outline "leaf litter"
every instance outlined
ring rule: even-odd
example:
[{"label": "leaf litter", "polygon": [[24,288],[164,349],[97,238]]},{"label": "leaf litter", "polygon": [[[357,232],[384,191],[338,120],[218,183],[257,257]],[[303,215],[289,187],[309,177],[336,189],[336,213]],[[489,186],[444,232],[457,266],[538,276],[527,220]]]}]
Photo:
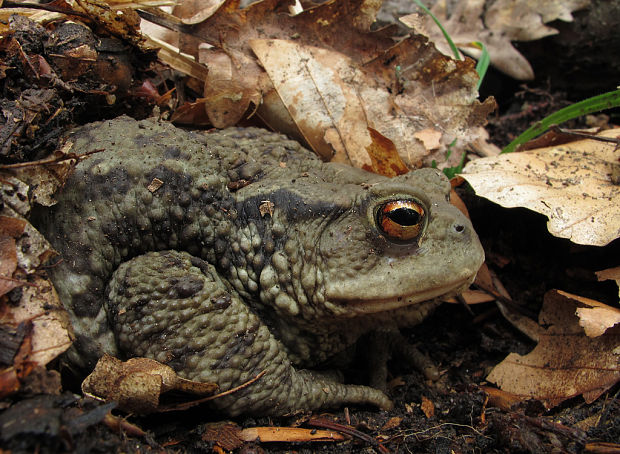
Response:
[{"label": "leaf litter", "polygon": [[[314,134],[332,147],[331,154],[337,147],[327,140],[335,136],[353,136],[352,131],[359,130],[373,138],[365,150],[379,149],[379,157],[391,157],[387,165],[379,165],[366,155],[357,143],[348,147],[341,145],[343,160],[371,168],[382,173],[399,169],[398,157],[412,168],[435,156],[431,152],[445,149],[448,141],[462,125],[464,130],[482,124],[491,106],[490,101],[479,106],[471,87],[475,81],[469,61],[461,65],[451,60],[437,57],[435,49],[419,36],[411,38],[404,44],[387,46],[388,31],[369,32],[368,27],[377,10],[371,3],[359,8],[355,2],[330,2],[329,7],[314,12],[315,22],[306,18],[309,24],[303,34],[289,33],[302,23],[274,5],[279,2],[264,2],[252,12],[237,13],[232,2],[227,2],[220,11],[204,13],[198,12],[184,22],[197,28],[200,39],[193,39],[196,30],[180,37],[186,40],[184,49],[191,53],[202,52],[205,61],[209,61],[212,79],[192,65],[187,66],[196,78],[204,78],[211,86],[203,92],[206,100],[196,105],[225,126],[233,118],[239,119],[253,111],[252,103],[259,103],[258,114],[268,123],[284,117],[283,130],[290,128],[303,139],[304,134]],[[378,124],[386,112],[393,114],[397,129],[420,116],[421,125],[416,124],[414,153],[402,157],[393,155],[399,140],[392,140],[386,129],[374,129],[375,124],[367,118],[351,120],[352,125],[343,126],[329,109],[325,109],[334,135],[320,138],[318,128],[299,127],[312,115],[312,109],[306,109],[298,115],[295,101],[288,103],[281,102],[288,94],[273,81],[289,73],[278,74],[278,65],[260,60],[261,66],[246,45],[280,42],[297,52],[309,52],[307,60],[292,60],[298,67],[303,64],[315,65],[321,73],[339,65],[348,71],[337,73],[339,88],[351,93],[338,108],[345,110],[352,107],[366,115],[370,109],[364,103],[379,104]],[[616,313],[595,304],[589,305],[581,302],[581,321],[597,333],[601,331],[601,323],[607,326],[600,337],[609,336],[615,329],[608,326]],[[261,13],[272,27],[278,28],[277,18],[284,17],[290,28],[274,40],[272,31],[268,38],[258,34],[252,42],[244,32],[261,23]],[[310,86],[323,106],[334,107],[325,102],[328,85],[310,82]],[[355,39],[345,41],[345,50],[334,44],[347,27],[353,27]],[[463,147],[480,139],[482,133],[469,130],[461,138]],[[584,385],[585,395],[590,399],[605,386],[592,390],[592,383],[602,381],[594,375],[590,384]],[[571,393],[557,388],[546,403],[551,404]],[[218,91],[228,83],[244,78],[245,73],[252,80],[230,86],[227,92]],[[235,29],[226,28],[226,21],[243,24],[235,38]],[[389,109],[374,101],[386,98],[395,103]],[[313,57],[317,53],[323,52],[331,57],[327,63]],[[376,90],[375,96],[363,97],[369,87]],[[19,269],[11,257],[9,270],[13,272]],[[412,49],[420,50],[410,60],[406,54]],[[204,40],[215,48],[202,45],[205,35],[214,43]],[[397,63],[417,63],[419,67],[413,68]],[[437,73],[427,78],[429,69],[438,69]],[[374,48],[369,45],[374,39],[381,43]],[[231,44],[221,37],[233,37]],[[599,320],[603,308],[605,323]],[[12,244],[5,250],[11,256]],[[602,378],[603,385],[612,382]],[[423,105],[418,112],[416,102]],[[423,104],[429,100],[427,111]],[[210,52],[216,59],[209,60]],[[326,32],[332,26],[332,35]],[[44,190],[40,200],[48,193]],[[202,23],[211,20],[210,26]],[[307,43],[303,38],[311,36]]]},{"label": "leaf litter", "polygon": [[[264,122],[305,142],[324,159],[351,163],[359,167],[372,164],[364,149],[372,143],[368,128],[372,128],[394,143],[402,159],[410,169],[420,167],[424,160],[440,159],[455,138],[459,151],[478,138],[480,132],[476,127],[485,123],[486,117],[496,106],[493,100],[477,101],[477,77],[473,60],[457,61],[442,55],[424,36],[412,35],[395,42],[393,25],[373,32],[370,28],[381,2],[363,2],[359,0],[329,1],[294,15],[287,13],[288,1],[264,0],[239,11],[237,0],[228,0],[201,22],[193,22],[181,37],[180,49],[208,65],[213,75],[207,75],[204,96],[205,109],[213,125],[219,127],[235,124],[245,115],[254,111]],[[440,145],[430,150],[414,134],[430,128],[441,134]],[[274,89],[278,96],[269,95]]]}]

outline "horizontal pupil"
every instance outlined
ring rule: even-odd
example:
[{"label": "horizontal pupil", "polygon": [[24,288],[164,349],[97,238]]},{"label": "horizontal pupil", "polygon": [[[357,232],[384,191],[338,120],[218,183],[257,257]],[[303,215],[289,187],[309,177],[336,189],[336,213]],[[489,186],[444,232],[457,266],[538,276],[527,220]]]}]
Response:
[{"label": "horizontal pupil", "polygon": [[402,226],[411,226],[415,225],[419,223],[420,217],[419,213],[411,208],[402,207],[393,210],[385,215],[394,222]]}]

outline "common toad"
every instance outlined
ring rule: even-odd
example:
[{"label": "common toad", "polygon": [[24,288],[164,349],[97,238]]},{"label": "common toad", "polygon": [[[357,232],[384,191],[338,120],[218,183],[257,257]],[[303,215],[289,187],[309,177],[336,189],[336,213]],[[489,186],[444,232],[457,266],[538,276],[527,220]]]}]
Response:
[{"label": "common toad", "polygon": [[119,357],[149,357],[172,366],[183,378],[215,382],[225,391],[267,371],[260,381],[214,403],[229,415],[244,413],[275,414],[352,404],[370,404],[385,408],[391,406],[386,394],[369,386],[347,385],[310,370],[347,351],[364,334],[376,329],[417,324],[437,305],[439,297],[460,292],[469,285],[483,260],[483,251],[469,220],[447,201],[450,183],[435,169],[422,169],[391,179],[339,164],[323,162],[295,142],[265,130],[235,128],[204,135],[179,130],[170,124],[121,118],[80,127],[69,135],[73,151],[80,154],[103,149],[79,163],[52,209],[38,212],[36,222],[62,256],[62,262],[49,270],[62,302],[71,314],[76,340],[67,356],[76,364],[90,369],[104,352]]}]

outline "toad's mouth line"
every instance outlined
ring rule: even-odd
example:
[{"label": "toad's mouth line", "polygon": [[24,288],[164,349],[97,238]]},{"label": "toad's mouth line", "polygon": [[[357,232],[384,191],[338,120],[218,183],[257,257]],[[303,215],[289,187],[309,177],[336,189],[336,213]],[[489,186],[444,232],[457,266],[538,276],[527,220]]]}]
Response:
[{"label": "toad's mouth line", "polygon": [[470,285],[473,279],[470,275],[462,279],[456,280],[444,285],[409,294],[386,298],[370,299],[350,298],[342,297],[329,300],[340,305],[348,307],[357,312],[370,314],[392,310],[416,304],[420,304],[444,296],[448,296],[462,291]]}]

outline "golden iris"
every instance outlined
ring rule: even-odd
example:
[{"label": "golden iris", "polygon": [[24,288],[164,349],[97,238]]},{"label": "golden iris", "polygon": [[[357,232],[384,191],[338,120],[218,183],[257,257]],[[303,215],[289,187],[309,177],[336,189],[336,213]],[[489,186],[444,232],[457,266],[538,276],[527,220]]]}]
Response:
[{"label": "golden iris", "polygon": [[401,241],[408,241],[417,238],[422,232],[424,226],[425,210],[421,204],[412,200],[397,200],[384,203],[377,212],[377,223],[379,228],[388,238]]}]

